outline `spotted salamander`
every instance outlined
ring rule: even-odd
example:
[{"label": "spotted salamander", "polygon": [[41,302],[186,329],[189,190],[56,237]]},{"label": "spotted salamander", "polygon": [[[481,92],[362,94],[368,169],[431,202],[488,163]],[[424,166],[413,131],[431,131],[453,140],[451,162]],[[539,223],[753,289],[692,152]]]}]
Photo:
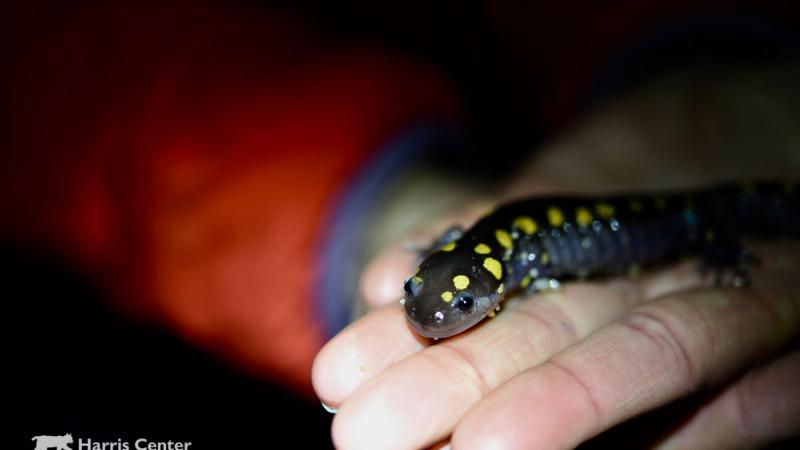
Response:
[{"label": "spotted salamander", "polygon": [[403,303],[409,324],[416,333],[426,337],[445,338],[462,332],[495,313],[504,297],[518,291],[534,292],[557,288],[562,280],[604,274],[624,273],[634,268],[670,261],[685,255],[701,255],[704,268],[714,271],[718,281],[724,272],[733,272],[735,285],[748,283],[747,264],[753,260],[740,244],[741,237],[800,237],[800,198],[795,183],[765,182],[721,185],[698,191],[586,197],[573,196],[530,198],[504,204],[465,231],[453,229],[426,254],[416,274],[405,281]]}]

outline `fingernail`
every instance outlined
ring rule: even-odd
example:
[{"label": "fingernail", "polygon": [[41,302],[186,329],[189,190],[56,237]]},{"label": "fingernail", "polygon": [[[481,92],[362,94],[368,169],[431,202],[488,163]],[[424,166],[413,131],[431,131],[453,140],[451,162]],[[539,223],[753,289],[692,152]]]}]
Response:
[{"label": "fingernail", "polygon": [[327,412],[332,414],[336,414],[338,410],[337,409],[326,404],[324,402],[320,402],[322,406]]}]

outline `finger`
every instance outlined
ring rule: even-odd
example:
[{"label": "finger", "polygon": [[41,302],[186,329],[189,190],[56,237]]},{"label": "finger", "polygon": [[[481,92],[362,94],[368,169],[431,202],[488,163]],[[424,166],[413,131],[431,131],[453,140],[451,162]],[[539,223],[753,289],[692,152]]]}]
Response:
[{"label": "finger", "polygon": [[658,449],[667,450],[706,448],[760,448],[774,442],[800,435],[800,352],[795,351],[751,372],[724,390],[677,431],[659,444]]},{"label": "finger", "polygon": [[417,253],[408,249],[404,244],[397,244],[388,248],[375,257],[364,270],[361,280],[361,292],[367,306],[372,309],[394,302],[398,302],[402,295],[402,283],[413,271],[413,267],[419,257]]},{"label": "finger", "polygon": [[325,405],[336,408],[359,386],[398,361],[420,350],[428,345],[428,341],[411,333],[407,326],[402,308],[398,303],[375,310],[349,326],[325,345],[316,356],[312,368],[312,383],[317,395]]},{"label": "finger", "polygon": [[640,307],[613,324],[547,362],[520,375],[489,395],[466,416],[455,431],[453,441],[458,448],[555,448],[572,447],[605,429],[628,418],[671,401],[707,383],[713,383],[740,370],[747,362],[763,357],[781,348],[796,334],[800,315],[799,300],[793,285],[796,275],[798,243],[771,246],[758,254],[779,256],[790,263],[778,264],[776,258],[765,259],[764,270],[756,271],[752,289],[706,289],[671,295]]},{"label": "finger", "polygon": [[[562,291],[537,296],[529,300],[514,303],[496,317],[466,333],[444,341],[400,362],[361,387],[342,404],[333,425],[334,440],[340,448],[400,448],[425,446],[447,435],[463,414],[486,393],[523,370],[539,363],[617,317],[632,306],[660,294],[669,286],[673,288],[699,283],[699,276],[685,264],[676,270],[665,270],[637,280],[618,280],[601,282],[567,284]],[[385,348],[366,341],[358,341],[359,353],[383,352]]]}]

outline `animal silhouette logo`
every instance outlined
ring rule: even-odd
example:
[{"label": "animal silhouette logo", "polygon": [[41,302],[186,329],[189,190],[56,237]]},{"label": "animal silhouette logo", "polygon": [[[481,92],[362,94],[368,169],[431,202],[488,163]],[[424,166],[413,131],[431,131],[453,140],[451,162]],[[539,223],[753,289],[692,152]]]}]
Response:
[{"label": "animal silhouette logo", "polygon": [[72,450],[69,444],[73,443],[73,439],[70,433],[60,436],[54,436],[42,435],[33,437],[32,440],[36,442],[35,450],[47,450],[53,448],[57,450]]}]

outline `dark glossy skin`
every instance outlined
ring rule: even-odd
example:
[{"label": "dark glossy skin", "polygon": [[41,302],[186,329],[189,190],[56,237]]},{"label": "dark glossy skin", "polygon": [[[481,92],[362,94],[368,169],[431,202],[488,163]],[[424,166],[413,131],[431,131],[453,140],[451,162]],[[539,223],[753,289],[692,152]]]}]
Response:
[{"label": "dark glossy skin", "polygon": [[480,220],[458,239],[433,252],[422,262],[416,275],[405,282],[403,303],[408,321],[414,331],[425,337],[444,338],[458,334],[494,314],[504,296],[519,290],[535,291],[557,288],[561,280],[598,274],[621,273],[640,267],[673,260],[684,255],[698,254],[703,257],[705,267],[719,275],[724,271],[732,271],[736,285],[748,283],[746,265],[751,259],[740,245],[742,236],[772,237],[800,235],[800,204],[795,183],[758,183],[743,183],[719,186],[703,191],[676,193],[657,193],[596,197],[559,197],[526,199],[506,204]]}]

